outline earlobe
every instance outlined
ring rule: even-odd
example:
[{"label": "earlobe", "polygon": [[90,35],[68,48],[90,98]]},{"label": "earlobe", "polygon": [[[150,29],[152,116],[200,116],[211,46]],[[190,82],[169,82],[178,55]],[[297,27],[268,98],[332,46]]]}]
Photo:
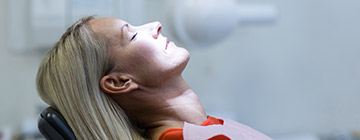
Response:
[{"label": "earlobe", "polygon": [[130,93],[130,92],[135,90],[138,88],[138,84],[132,80],[129,76],[116,74],[110,74],[103,76],[100,80],[100,87],[102,90],[104,92],[108,94],[115,94]]}]

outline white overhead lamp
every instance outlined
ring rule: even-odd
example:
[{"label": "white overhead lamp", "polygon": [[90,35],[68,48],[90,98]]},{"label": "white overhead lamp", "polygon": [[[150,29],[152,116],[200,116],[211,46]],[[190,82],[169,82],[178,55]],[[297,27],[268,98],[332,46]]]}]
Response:
[{"label": "white overhead lamp", "polygon": [[274,22],[277,18],[278,12],[276,7],[272,5],[263,5],[259,4],[247,5],[242,5],[237,3],[233,0],[178,0],[176,1],[172,1],[173,6],[172,13],[170,16],[170,23],[173,29],[173,33],[179,41],[183,43],[188,46],[196,46],[205,47],[210,46],[224,39],[230,34],[239,26],[247,24],[270,23]]}]

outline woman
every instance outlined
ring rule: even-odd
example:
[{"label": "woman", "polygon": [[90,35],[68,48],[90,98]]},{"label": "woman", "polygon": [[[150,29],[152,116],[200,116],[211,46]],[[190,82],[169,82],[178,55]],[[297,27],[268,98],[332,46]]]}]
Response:
[{"label": "woman", "polygon": [[[158,21],[140,26],[133,26],[122,20],[113,18],[101,18],[87,17],[78,21],[69,28],[44,59],[40,66],[37,77],[37,88],[42,99],[48,104],[60,111],[74,132],[77,139],[159,139],[163,140],[188,138],[184,133],[196,127],[190,127],[186,130],[181,128],[188,126],[223,125],[224,121],[213,117],[208,117],[197,96],[186,83],[181,75],[189,60],[189,54],[187,50],[177,46],[161,34],[161,25]],[[230,139],[229,136],[219,134],[208,138],[217,139]],[[261,139],[268,139],[266,136],[254,131]]]}]

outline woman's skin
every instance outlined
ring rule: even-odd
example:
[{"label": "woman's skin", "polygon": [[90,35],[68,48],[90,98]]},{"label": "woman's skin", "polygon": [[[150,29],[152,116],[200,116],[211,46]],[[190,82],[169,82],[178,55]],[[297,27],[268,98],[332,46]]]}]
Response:
[{"label": "woman's skin", "polygon": [[96,34],[105,36],[110,42],[111,46],[108,52],[110,57],[115,63],[114,69],[106,75],[101,78],[100,83],[101,88],[105,93],[109,95],[121,106],[132,121],[136,123],[138,127],[146,130],[146,135],[152,139],[158,139],[162,132],[169,128],[182,128],[184,121],[195,124],[200,124],[208,118],[197,96],[187,84],[181,75],[189,60],[189,54],[187,50],[177,46],[172,42],[168,42],[166,37],[161,35],[161,23],[155,22],[139,26],[133,26],[122,20],[113,18],[98,18],[90,21],[90,25]]}]

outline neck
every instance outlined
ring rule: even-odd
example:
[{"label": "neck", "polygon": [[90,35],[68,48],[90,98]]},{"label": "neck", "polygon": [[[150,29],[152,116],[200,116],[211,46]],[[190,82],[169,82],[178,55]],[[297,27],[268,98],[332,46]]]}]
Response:
[{"label": "neck", "polygon": [[132,93],[128,93],[132,95],[130,95],[115,97],[115,99],[126,112],[131,120],[137,123],[139,127],[144,129],[147,131],[147,135],[152,139],[157,139],[161,132],[169,128],[182,128],[184,122],[196,124],[200,124],[206,120],[206,114],[197,96],[190,88],[181,76],[168,80],[159,86],[155,87],[140,87],[140,89]]}]

